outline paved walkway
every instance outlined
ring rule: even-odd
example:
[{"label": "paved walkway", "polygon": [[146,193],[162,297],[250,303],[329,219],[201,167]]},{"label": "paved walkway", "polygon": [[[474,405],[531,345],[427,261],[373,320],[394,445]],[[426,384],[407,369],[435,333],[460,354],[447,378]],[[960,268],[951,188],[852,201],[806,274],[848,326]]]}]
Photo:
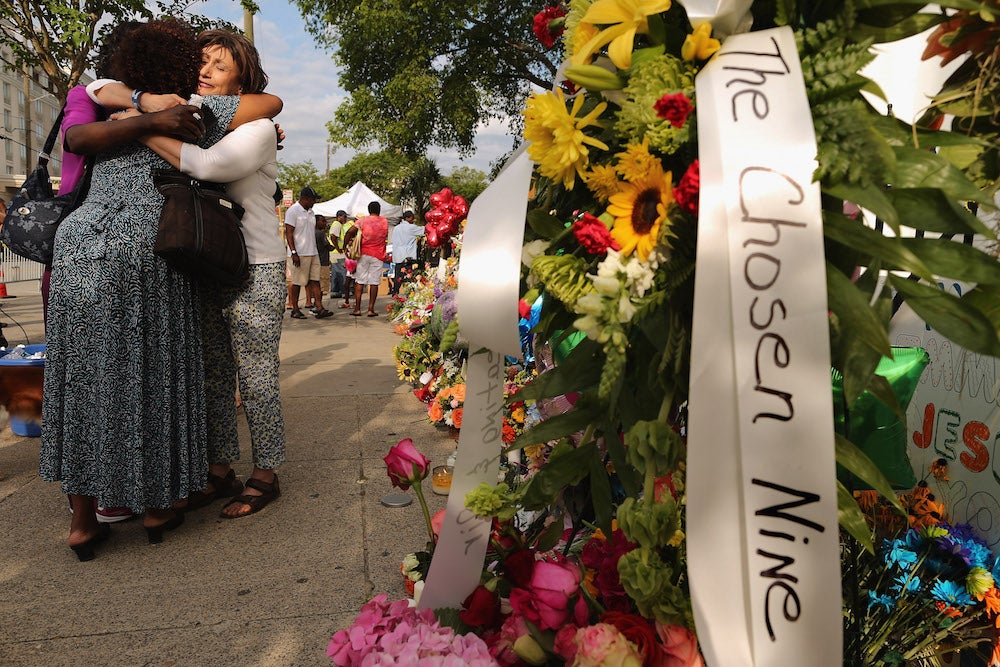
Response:
[{"label": "paved walkway", "polygon": [[[139,520],[118,524],[94,561],[80,564],[65,543],[69,521],[65,499],[58,487],[37,478],[38,439],[15,437],[6,426],[0,435],[0,665],[205,667],[329,665],[324,652],[332,632],[349,624],[365,600],[381,591],[403,598],[403,582],[398,570],[402,557],[427,541],[418,503],[399,509],[384,508],[378,501],[392,490],[381,459],[396,441],[408,436],[435,462],[443,462],[455,445],[449,437],[426,422],[424,408],[397,379],[391,351],[397,339],[384,318],[356,318],[339,309],[332,319],[285,320],[281,343],[281,384],[288,443],[288,462],[280,471],[283,497],[255,516],[233,521],[217,518],[218,504],[189,516],[187,523],[156,546],[148,545]],[[7,285],[15,299],[0,300],[0,319],[9,342],[42,342],[41,308],[37,282]],[[236,471],[245,476],[251,465],[246,429],[241,417],[242,460]],[[432,495],[425,485],[433,510],[444,508],[444,498]],[[379,299],[379,311],[384,313],[385,297]]]}]

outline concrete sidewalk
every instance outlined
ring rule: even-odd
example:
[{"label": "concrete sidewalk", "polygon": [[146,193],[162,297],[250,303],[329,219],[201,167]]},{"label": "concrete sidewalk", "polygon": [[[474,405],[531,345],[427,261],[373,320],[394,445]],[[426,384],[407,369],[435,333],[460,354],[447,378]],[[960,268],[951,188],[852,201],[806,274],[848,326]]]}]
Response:
[{"label": "concrete sidewalk", "polygon": [[[393,510],[380,505],[381,496],[393,492],[381,457],[400,439],[409,436],[434,463],[442,463],[455,446],[450,437],[427,423],[425,408],[397,378],[391,350],[397,341],[383,313],[387,298],[381,297],[378,318],[350,317],[346,309],[327,319],[285,320],[281,344],[281,384],[288,443],[286,463],[280,470],[282,497],[257,515],[233,521],[217,518],[222,501],[188,516],[186,523],[157,546],[148,545],[139,520],[112,525],[112,536],[93,562],[79,563],[65,543],[69,522],[66,500],[57,486],[37,478],[38,438],[19,438],[3,427],[0,442],[0,665],[244,666],[329,665],[324,653],[332,632],[350,624],[363,602],[381,591],[396,599],[405,595],[399,568],[402,558],[427,542],[419,504]],[[36,282],[7,285],[18,298],[0,301],[0,321],[11,344],[42,341],[41,302]],[[242,461],[235,468],[244,477],[252,466],[246,428],[241,416]],[[429,481],[424,487],[433,511],[443,508],[445,499],[431,493]]]}]

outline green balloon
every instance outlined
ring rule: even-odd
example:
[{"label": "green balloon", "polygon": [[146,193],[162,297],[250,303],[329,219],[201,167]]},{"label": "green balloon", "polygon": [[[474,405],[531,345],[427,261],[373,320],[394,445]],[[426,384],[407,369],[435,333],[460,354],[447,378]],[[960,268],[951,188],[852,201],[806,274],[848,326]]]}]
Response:
[{"label": "green balloon", "polygon": [[[553,351],[553,358],[557,364],[562,363],[570,353],[587,335],[581,331],[576,331],[566,336]],[[557,331],[556,336],[560,335],[561,331]]]},{"label": "green balloon", "polygon": [[[892,410],[868,391],[863,392],[849,409],[844,408],[843,376],[837,371],[832,369],[835,429],[854,443],[875,463],[894,488],[907,489],[916,485],[917,481],[907,454],[905,425]],[[877,366],[876,373],[886,379],[897,398],[901,410],[905,413],[915,391],[923,371],[930,361],[928,351],[918,347],[893,347],[893,357],[884,357]],[[850,488],[857,490],[868,487],[854,476],[842,471],[849,478],[841,480]]]}]

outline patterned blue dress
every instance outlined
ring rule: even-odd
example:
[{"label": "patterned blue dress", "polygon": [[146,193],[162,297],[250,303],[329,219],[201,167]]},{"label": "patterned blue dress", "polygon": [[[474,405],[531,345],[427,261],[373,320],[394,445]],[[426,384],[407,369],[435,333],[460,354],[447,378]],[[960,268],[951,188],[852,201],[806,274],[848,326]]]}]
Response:
[{"label": "patterned blue dress", "polygon": [[[128,507],[137,513],[149,508],[164,508],[207,484],[205,401],[199,307],[193,283],[151,252],[163,199],[152,184],[151,169],[170,165],[142,144],[132,143],[99,155],[86,201],[60,225],[56,238],[48,316],[40,468],[42,479],[62,482],[63,493],[95,496],[103,507]],[[212,110],[217,120],[199,144],[207,148],[222,138],[235,113],[239,97],[206,97],[204,106]]]}]

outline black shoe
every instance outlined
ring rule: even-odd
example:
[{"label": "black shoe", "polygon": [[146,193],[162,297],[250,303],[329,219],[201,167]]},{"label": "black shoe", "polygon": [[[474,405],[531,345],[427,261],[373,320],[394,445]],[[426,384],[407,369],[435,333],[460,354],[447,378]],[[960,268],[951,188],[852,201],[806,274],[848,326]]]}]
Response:
[{"label": "black shoe", "polygon": [[95,546],[107,540],[110,534],[110,525],[103,523],[99,523],[97,533],[85,542],[70,547],[78,557],[79,561],[84,562],[93,560],[95,556]]},{"label": "black shoe", "polygon": [[149,544],[160,544],[163,540],[163,533],[167,531],[173,530],[180,526],[184,521],[184,514],[181,512],[175,512],[174,516],[162,524],[145,528],[147,535]]}]

